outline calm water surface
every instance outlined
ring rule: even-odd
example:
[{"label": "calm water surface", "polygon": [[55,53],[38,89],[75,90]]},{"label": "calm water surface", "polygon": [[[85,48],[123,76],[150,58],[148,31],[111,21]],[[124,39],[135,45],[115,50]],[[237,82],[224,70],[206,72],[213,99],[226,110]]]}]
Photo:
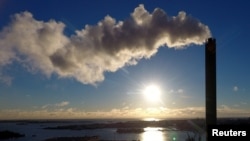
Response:
[{"label": "calm water surface", "polygon": [[[106,129],[84,130],[45,130],[42,128],[46,127],[50,127],[62,125],[70,125],[73,123],[36,123],[18,124],[15,122],[1,122],[0,125],[0,131],[4,130],[8,130],[16,132],[23,134],[25,134],[25,137],[23,137],[15,139],[11,139],[11,141],[42,141],[49,138],[54,137],[60,137],[93,136],[99,136],[101,140],[102,139],[111,140],[128,140],[133,141],[131,140],[150,141],[184,141],[187,137],[187,132],[179,131],[168,131],[167,128],[148,127],[143,129],[145,132],[137,134],[139,133],[120,134],[116,133],[116,129]],[[203,134],[202,140],[206,140],[205,139]],[[188,134],[193,135],[191,132]],[[82,121],[81,123],[78,124],[82,124]]]}]

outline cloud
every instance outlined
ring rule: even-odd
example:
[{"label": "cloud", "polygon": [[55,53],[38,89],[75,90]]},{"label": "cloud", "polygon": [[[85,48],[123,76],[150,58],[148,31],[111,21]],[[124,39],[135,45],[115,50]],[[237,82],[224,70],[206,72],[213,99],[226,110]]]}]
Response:
[{"label": "cloud", "polygon": [[[188,96],[186,92],[185,93],[184,89],[180,88],[175,90],[173,89],[169,90],[170,95],[171,94],[175,94],[175,96],[177,96],[181,98],[186,98],[184,99],[189,98],[191,97],[189,96]],[[172,102],[172,104],[177,104],[174,102]]]},{"label": "cloud", "polygon": [[180,89],[175,90],[173,89],[170,90],[169,93],[174,93],[183,94],[184,92],[184,90],[180,88]]},{"label": "cloud", "polygon": [[55,104],[57,107],[63,107],[69,105],[69,102],[67,101],[63,101],[63,102]]},{"label": "cloud", "polygon": [[233,89],[233,91],[237,92],[239,90],[238,86],[234,86]]},{"label": "cloud", "polygon": [[181,94],[184,92],[183,89],[178,89],[177,92]]},{"label": "cloud", "polygon": [[[96,117],[101,118],[143,118],[151,117],[158,118],[179,118],[177,117],[186,118],[205,118],[205,107],[194,107],[172,108],[163,107],[145,108],[133,108],[125,107],[120,109],[114,108],[107,111],[86,111],[82,109],[73,108],[69,107],[62,107],[64,108],[48,109],[37,109],[30,110],[12,109],[8,109],[0,110],[0,119],[56,119],[61,118],[70,119],[79,118],[83,119],[96,118]],[[218,117],[250,117],[250,109],[241,109],[237,107],[230,107],[226,105],[222,105],[217,107]]]},{"label": "cloud", "polygon": [[227,105],[221,105],[219,106],[218,106],[217,110],[218,116],[225,117],[249,117],[250,115],[250,110],[248,109],[244,109],[236,107],[233,108]]},{"label": "cloud", "polygon": [[243,101],[239,103],[242,105],[247,105],[249,103],[245,102],[243,102]]},{"label": "cloud", "polygon": [[9,86],[11,85],[12,81],[13,78],[9,76],[5,75],[3,75],[0,71],[0,82],[1,82]]},{"label": "cloud", "polygon": [[53,109],[59,108],[69,105],[70,102],[66,101],[61,101],[63,102],[52,104],[47,104],[42,106],[41,108],[44,109],[52,108]]},{"label": "cloud", "polygon": [[46,21],[37,21],[30,12],[26,11],[13,15],[10,24],[4,27],[0,33],[0,69],[16,61],[20,63],[29,71],[34,73],[39,72],[49,77],[53,74],[57,74],[58,78],[74,78],[78,81],[85,84],[95,84],[104,80],[104,72],[114,72],[128,65],[136,65],[141,58],[149,58],[157,53],[159,47],[164,46],[178,49],[193,44],[202,45],[211,35],[209,28],[196,19],[182,11],[176,16],[170,17],[162,9],[157,8],[151,13],[146,10],[143,5],[139,5],[129,17],[123,21],[117,21],[109,15],[95,25],[86,25],[84,29],[76,30],[74,35],[66,36],[63,32],[66,25],[59,21],[52,20]]},{"label": "cloud", "polygon": [[76,108],[67,108],[45,109],[38,109],[26,111],[27,110],[15,109],[10,109],[0,110],[0,119],[31,119],[29,118],[35,119],[39,118],[40,119],[53,119],[64,118],[66,119],[79,118],[83,119],[84,118],[90,119],[88,118],[97,118],[95,117],[102,118],[144,118],[148,117],[163,118],[190,117],[202,117],[204,114],[204,108],[202,107],[189,107],[177,109],[170,109],[165,107],[145,108],[133,108],[125,107],[120,109],[114,108],[107,111],[90,111],[80,110]]}]

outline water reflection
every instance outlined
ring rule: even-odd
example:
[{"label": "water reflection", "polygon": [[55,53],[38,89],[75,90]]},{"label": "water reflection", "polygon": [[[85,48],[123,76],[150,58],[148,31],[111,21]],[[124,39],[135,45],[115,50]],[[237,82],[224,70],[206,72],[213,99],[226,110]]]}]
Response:
[{"label": "water reflection", "polygon": [[144,131],[141,138],[142,140],[143,141],[166,141],[166,140],[162,131],[162,128],[152,127],[146,127],[148,128],[144,128],[145,133]]}]

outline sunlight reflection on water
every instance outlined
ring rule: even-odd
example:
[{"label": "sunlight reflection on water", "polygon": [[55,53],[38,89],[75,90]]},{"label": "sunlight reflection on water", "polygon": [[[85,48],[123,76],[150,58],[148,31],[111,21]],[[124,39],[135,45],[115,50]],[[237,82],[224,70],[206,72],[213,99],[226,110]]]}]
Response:
[{"label": "sunlight reflection on water", "polygon": [[166,141],[166,139],[162,131],[162,128],[152,127],[146,127],[148,128],[144,128],[144,132],[145,131],[142,135],[141,139],[143,140],[141,141]]}]

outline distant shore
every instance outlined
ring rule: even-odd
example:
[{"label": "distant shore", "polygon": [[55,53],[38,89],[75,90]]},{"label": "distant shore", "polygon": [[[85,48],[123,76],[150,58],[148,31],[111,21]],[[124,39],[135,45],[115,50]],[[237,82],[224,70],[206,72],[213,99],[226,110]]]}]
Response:
[{"label": "distant shore", "polygon": [[[163,120],[161,121],[126,121],[122,122],[106,123],[101,123],[83,124],[76,124],[66,125],[51,127],[46,127],[43,129],[50,130],[79,130],[92,129],[96,129],[113,128],[122,129],[124,129],[119,131],[131,131],[125,129],[142,129],[148,127],[158,127],[167,128],[171,130],[176,130],[187,131],[191,131],[196,129],[192,127],[188,121],[189,120]],[[202,128],[204,128],[205,127],[204,120],[200,119],[193,120],[194,123]],[[133,130],[137,132],[139,131],[137,130]]]},{"label": "distant shore", "polygon": [[[88,124],[84,124],[78,125],[80,124],[73,125],[75,124],[69,125],[60,126],[52,127],[46,127],[43,129],[47,129],[54,130],[52,129],[63,130],[75,130],[94,129],[113,128],[120,128],[118,129],[126,128],[137,128],[156,127],[160,127],[167,128],[171,130],[191,131],[198,129],[196,128],[197,126],[202,129],[205,130],[205,119],[187,119],[183,120],[177,119],[176,120],[172,119],[170,120],[150,121],[141,121],[137,120],[133,121],[115,122],[107,123],[98,123]],[[228,124],[241,125],[239,124],[246,125],[250,125],[250,118],[222,118],[217,120],[217,124]]]}]

